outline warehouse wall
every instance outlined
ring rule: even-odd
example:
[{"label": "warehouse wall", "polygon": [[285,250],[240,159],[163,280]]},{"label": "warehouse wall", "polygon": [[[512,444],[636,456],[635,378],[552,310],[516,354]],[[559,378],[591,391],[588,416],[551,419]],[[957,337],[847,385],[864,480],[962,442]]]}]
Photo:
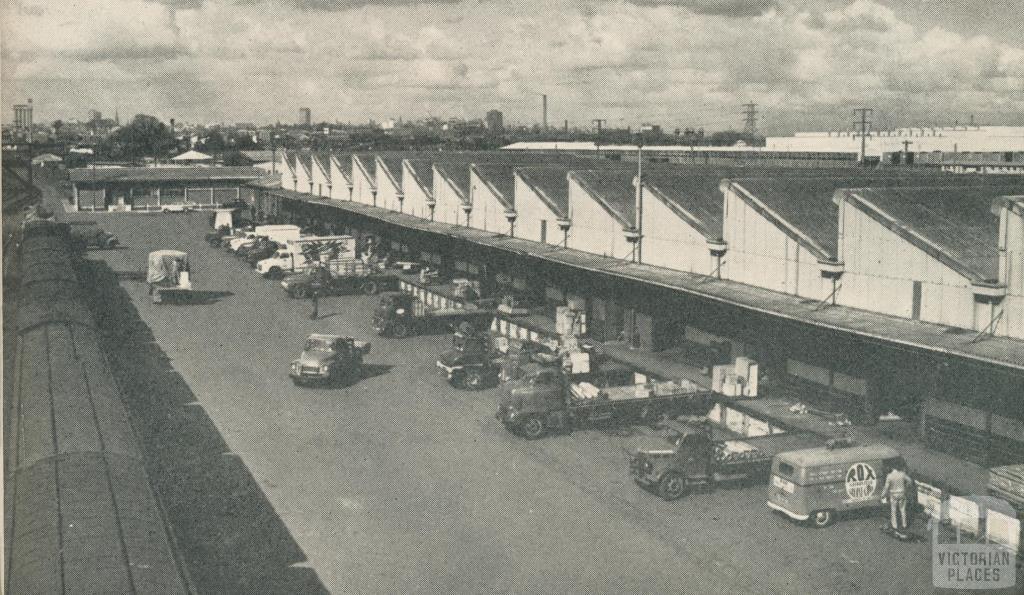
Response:
[{"label": "warehouse wall", "polygon": [[470,220],[471,227],[497,233],[507,234],[509,230],[509,224],[505,214],[505,206],[498,198],[492,188],[486,184],[476,171],[471,171],[470,178],[471,197],[473,208]]},{"label": "warehouse wall", "polygon": [[517,173],[515,179],[515,195],[514,202],[518,217],[516,223],[516,237],[556,245],[561,245],[564,239],[563,233],[558,227],[557,222],[558,216],[537,195],[531,186],[523,181]]},{"label": "warehouse wall", "polygon": [[312,183],[311,174],[305,165],[304,161],[296,156],[295,164],[296,184],[296,191],[304,193],[312,193]]},{"label": "warehouse wall", "polygon": [[659,199],[645,191],[643,218],[643,235],[642,258],[644,263],[669,268],[676,270],[701,274],[711,274],[716,263],[709,253],[705,237],[670,209]]},{"label": "warehouse wall", "polygon": [[330,174],[332,181],[332,193],[331,198],[341,200],[351,200],[351,192],[347,175],[344,172],[346,168],[347,164],[344,157],[331,156],[331,169]]},{"label": "warehouse wall", "polygon": [[1024,200],[1014,204],[1002,206],[1000,217],[1000,281],[1007,286],[1007,296],[1002,304],[1004,315],[996,330],[996,334],[1004,334],[1012,337],[1024,339]]},{"label": "warehouse wall", "polygon": [[987,305],[981,305],[977,312],[972,288],[969,280],[921,249],[900,237],[845,200],[840,205],[839,252],[846,266],[837,302],[843,305],[914,319],[915,283],[920,286],[919,320],[970,329],[986,326],[990,319]]},{"label": "warehouse wall", "polygon": [[322,197],[330,198],[331,194],[331,178],[329,178],[329,164],[323,164],[318,156],[314,156],[313,161],[313,170],[312,174],[313,180],[313,194]]},{"label": "warehouse wall", "polygon": [[777,226],[755,210],[730,187],[725,190],[725,207],[723,234],[729,248],[722,270],[723,278],[784,293],[815,299],[825,299],[832,291],[831,282],[822,278],[816,256]]},{"label": "warehouse wall", "polygon": [[352,175],[353,187],[352,200],[361,203],[374,206],[376,189],[374,180],[369,173],[360,157],[352,155]]},{"label": "warehouse wall", "polygon": [[377,194],[377,206],[396,212],[404,211],[404,205],[401,204],[398,198],[402,191],[401,187],[402,171],[390,172],[395,176],[395,180],[385,172],[386,167],[382,161],[378,159],[376,162]]},{"label": "warehouse wall", "polygon": [[632,247],[625,239],[623,225],[603,208],[575,179],[569,176],[569,208],[572,224],[569,237],[569,247],[594,254],[623,259],[631,259]]},{"label": "warehouse wall", "polygon": [[295,161],[289,156],[287,152],[282,151],[282,155],[278,164],[278,168],[281,178],[281,188],[294,191],[296,189],[295,176]]},{"label": "warehouse wall", "polygon": [[440,169],[435,164],[433,176],[433,195],[436,201],[435,214],[435,221],[465,226],[465,214],[462,208],[463,201],[461,195],[450,181],[442,174]]},{"label": "warehouse wall", "polygon": [[403,161],[403,167],[401,180],[405,198],[404,205],[404,211],[414,216],[429,220],[430,214],[427,204],[427,194],[417,181],[417,177],[407,161]]}]

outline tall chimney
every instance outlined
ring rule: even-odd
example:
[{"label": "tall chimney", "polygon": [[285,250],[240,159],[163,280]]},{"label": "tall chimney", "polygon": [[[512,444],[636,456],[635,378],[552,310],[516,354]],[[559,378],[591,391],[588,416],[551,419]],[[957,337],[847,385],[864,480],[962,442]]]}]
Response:
[{"label": "tall chimney", "polygon": [[545,94],[542,95],[543,123],[543,130],[548,130],[548,118],[547,95]]}]

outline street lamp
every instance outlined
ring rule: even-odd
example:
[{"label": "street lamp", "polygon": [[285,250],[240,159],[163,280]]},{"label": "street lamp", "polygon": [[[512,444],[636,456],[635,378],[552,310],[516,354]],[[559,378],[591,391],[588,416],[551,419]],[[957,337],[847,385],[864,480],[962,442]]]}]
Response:
[{"label": "street lamp", "polygon": [[509,223],[509,236],[514,238],[515,223],[517,219],[517,214],[515,210],[509,209],[504,212],[504,214]]}]

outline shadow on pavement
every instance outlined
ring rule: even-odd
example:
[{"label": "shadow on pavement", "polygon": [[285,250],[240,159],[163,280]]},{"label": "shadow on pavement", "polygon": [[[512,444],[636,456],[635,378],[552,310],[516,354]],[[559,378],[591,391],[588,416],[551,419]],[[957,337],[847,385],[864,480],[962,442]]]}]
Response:
[{"label": "shadow on pavement", "polygon": [[393,366],[389,365],[373,364],[363,364],[361,371],[361,378],[366,379],[371,378],[385,374],[391,370]]},{"label": "shadow on pavement", "polygon": [[229,448],[183,379],[177,373],[117,281],[118,276],[103,262],[85,261],[83,278],[93,279],[87,296],[102,333],[105,349],[147,459],[147,467],[173,529],[181,555],[199,593],[328,593],[313,569],[293,566],[307,562],[304,553],[274,510],[246,466]]}]

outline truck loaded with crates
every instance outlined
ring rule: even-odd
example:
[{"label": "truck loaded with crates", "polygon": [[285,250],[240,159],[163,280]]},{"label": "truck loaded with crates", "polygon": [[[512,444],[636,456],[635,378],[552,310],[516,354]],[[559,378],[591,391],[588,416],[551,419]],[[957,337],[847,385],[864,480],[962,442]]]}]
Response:
[{"label": "truck loaded with crates", "polygon": [[484,329],[489,327],[496,311],[491,300],[468,301],[457,308],[431,308],[415,296],[405,293],[389,293],[383,295],[373,315],[373,328],[382,336],[391,336],[399,338],[420,334],[450,330],[463,323],[468,323],[476,329]]},{"label": "truck loaded with crates", "polygon": [[768,483],[773,457],[784,450],[810,446],[818,439],[812,435],[784,433],[732,440],[715,440],[712,425],[707,421],[694,425],[688,425],[672,439],[672,449],[639,449],[630,456],[630,474],[638,485],[655,493],[665,500],[675,500],[697,488],[713,489],[720,484],[749,482]]},{"label": "truck loaded with crates", "polygon": [[705,415],[712,406],[713,392],[687,380],[655,382],[623,366],[609,364],[583,374],[568,374],[558,367],[543,367],[503,386],[496,416],[508,430],[530,439],[540,438],[553,431],[570,431],[574,428],[601,423],[638,423],[653,424],[682,415],[692,414]]},{"label": "truck loaded with crates", "polygon": [[331,266],[317,267],[288,275],[280,282],[282,287],[292,298],[304,298],[319,290],[320,295],[343,295],[360,292],[371,296],[382,291],[392,291],[397,289],[398,281],[396,276],[380,270],[376,267],[356,260],[334,262]]},{"label": "truck loaded with crates", "polygon": [[347,235],[336,235],[334,236],[306,236],[284,241],[282,246],[271,256],[257,263],[256,271],[263,276],[274,279],[282,279],[286,274],[304,271],[312,265],[322,266],[328,268],[343,266],[355,260],[355,238]]}]

